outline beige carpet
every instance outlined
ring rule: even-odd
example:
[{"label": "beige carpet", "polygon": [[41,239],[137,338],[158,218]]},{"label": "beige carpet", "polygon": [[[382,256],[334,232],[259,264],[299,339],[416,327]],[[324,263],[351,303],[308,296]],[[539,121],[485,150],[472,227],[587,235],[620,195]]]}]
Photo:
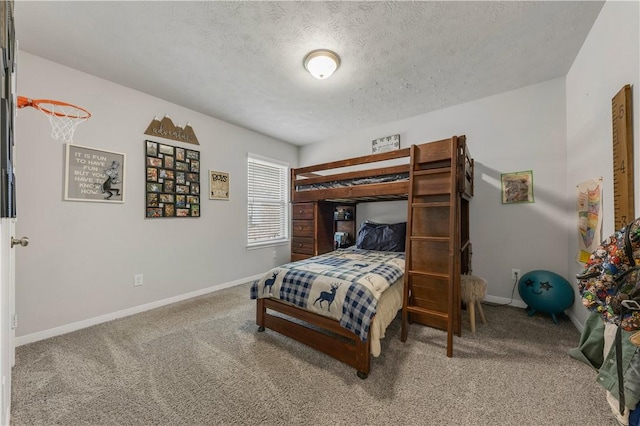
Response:
[{"label": "beige carpet", "polygon": [[17,363],[13,373],[12,425],[229,425],[233,424],[298,425],[615,425],[606,403],[603,390],[595,381],[595,370],[567,356],[567,349],[578,345],[579,333],[568,320],[555,325],[547,315],[528,317],[523,309],[485,306],[488,325],[478,324],[475,336],[470,333],[466,311],[462,338],[455,338],[453,359],[445,357],[445,333],[422,326],[412,325],[407,343],[399,342],[400,324],[397,317],[384,340],[381,357],[374,359],[368,380],[358,379],[354,369],[271,331],[258,334],[255,322],[255,302],[250,300],[248,284],[17,348]]}]

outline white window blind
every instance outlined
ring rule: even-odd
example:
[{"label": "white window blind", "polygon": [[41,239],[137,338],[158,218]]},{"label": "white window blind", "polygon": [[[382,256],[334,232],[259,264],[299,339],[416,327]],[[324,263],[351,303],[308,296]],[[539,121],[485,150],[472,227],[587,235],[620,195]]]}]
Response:
[{"label": "white window blind", "polygon": [[248,246],[286,241],[288,237],[288,192],[289,170],[288,165],[249,153],[248,160],[248,213],[247,242]]}]

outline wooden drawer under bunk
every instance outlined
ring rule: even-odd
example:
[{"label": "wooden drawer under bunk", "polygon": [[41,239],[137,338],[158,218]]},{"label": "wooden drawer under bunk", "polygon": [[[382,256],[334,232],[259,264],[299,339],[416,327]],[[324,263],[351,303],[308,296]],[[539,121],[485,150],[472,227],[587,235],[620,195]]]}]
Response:
[{"label": "wooden drawer under bunk", "polygon": [[292,207],[292,218],[295,220],[301,219],[305,219],[314,220],[314,203],[295,203]]},{"label": "wooden drawer under bunk", "polygon": [[312,255],[314,254],[314,239],[305,237],[292,237],[292,245],[291,249],[292,253]]},{"label": "wooden drawer under bunk", "polygon": [[314,220],[292,220],[292,237],[305,237],[314,238]]}]

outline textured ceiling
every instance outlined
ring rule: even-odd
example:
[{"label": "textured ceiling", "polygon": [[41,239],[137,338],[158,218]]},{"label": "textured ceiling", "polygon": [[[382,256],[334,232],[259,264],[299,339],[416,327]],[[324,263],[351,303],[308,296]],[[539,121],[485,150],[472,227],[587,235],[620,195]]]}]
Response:
[{"label": "textured ceiling", "polygon": [[[55,1],[35,2],[15,1],[16,31],[21,50],[253,130],[299,145],[316,142],[355,130],[428,112],[566,75],[604,2],[597,1],[565,2],[551,1],[529,2],[281,2],[147,1],[137,2]],[[316,80],[303,69],[304,54],[317,48],[328,48],[340,54],[342,65],[328,80]]]}]

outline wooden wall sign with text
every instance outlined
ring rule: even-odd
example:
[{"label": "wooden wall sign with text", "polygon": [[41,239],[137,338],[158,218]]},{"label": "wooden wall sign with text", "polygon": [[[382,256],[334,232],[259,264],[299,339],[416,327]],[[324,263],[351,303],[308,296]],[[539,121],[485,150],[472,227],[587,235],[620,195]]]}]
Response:
[{"label": "wooden wall sign with text", "polygon": [[149,125],[144,134],[154,136],[165,138],[181,142],[184,142],[199,145],[199,143],[193,129],[188,122],[184,127],[174,124],[169,116],[165,115],[161,121],[156,116]]},{"label": "wooden wall sign with text", "polygon": [[634,197],[634,167],[633,142],[631,95],[631,85],[625,85],[612,99],[613,158],[614,202],[615,229],[617,230],[625,226],[635,218]]}]

